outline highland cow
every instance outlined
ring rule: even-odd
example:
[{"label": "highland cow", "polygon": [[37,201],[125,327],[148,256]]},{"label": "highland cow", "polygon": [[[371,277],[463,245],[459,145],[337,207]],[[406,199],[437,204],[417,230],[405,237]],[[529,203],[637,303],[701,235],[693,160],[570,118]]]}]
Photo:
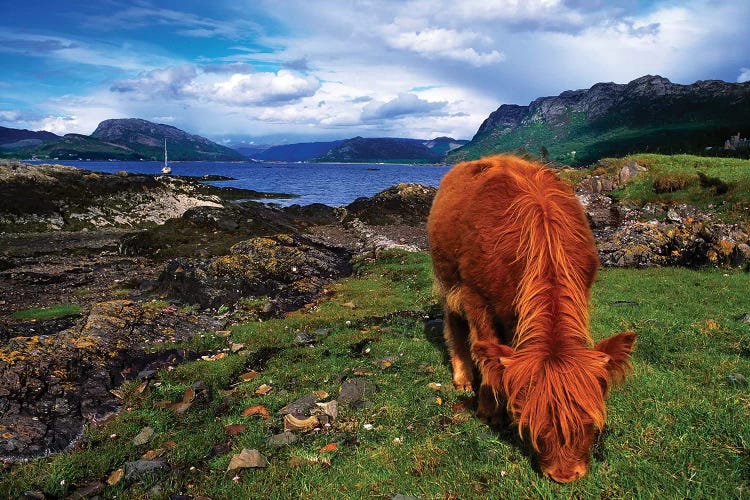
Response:
[{"label": "highland cow", "polygon": [[457,164],[442,180],[427,223],[436,284],[443,296],[445,335],[450,351],[454,385],[459,389],[478,391],[477,416],[493,423],[506,409],[522,438],[529,440],[544,474],[558,482],[570,482],[587,474],[592,447],[606,420],[605,400],[611,383],[622,381],[630,366],[629,359],[635,340],[634,332],[624,332],[593,345],[589,330],[589,297],[600,259],[584,212],[573,191],[547,168],[512,156],[498,156]]}]

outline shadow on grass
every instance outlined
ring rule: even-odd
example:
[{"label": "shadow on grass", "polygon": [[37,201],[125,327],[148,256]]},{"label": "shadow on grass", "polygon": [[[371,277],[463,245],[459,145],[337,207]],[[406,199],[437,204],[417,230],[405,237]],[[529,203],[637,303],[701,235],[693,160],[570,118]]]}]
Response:
[{"label": "shadow on grass", "polygon": [[[491,423],[486,423],[488,431],[501,440],[521,451],[529,460],[535,470],[541,475],[541,470],[531,446],[527,441],[522,440],[518,433],[517,428],[511,420],[502,402],[498,409],[498,421]],[[442,314],[439,306],[433,304],[428,310],[428,314],[424,324],[424,333],[426,340],[441,353],[443,363],[451,372],[451,358],[449,350],[444,338],[444,326]],[[477,402],[476,394],[478,394],[481,377],[475,365],[474,370],[474,394],[460,397],[460,404],[471,412],[472,418],[476,418]],[[603,445],[598,443],[598,448],[603,456]]]}]

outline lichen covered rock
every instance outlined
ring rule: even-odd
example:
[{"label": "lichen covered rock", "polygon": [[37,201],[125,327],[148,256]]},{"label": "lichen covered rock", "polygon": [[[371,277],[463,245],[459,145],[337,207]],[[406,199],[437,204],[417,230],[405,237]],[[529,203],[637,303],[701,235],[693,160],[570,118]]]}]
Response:
[{"label": "lichen covered rock", "polygon": [[311,301],[325,283],[351,273],[349,253],[340,249],[334,249],[318,244],[298,235],[279,234],[268,237],[257,237],[242,241],[232,246],[229,254],[209,259],[177,259],[170,261],[161,277],[162,290],[178,297],[186,303],[215,308],[236,303],[241,298],[268,297],[273,301],[273,311],[288,311],[299,307]]}]

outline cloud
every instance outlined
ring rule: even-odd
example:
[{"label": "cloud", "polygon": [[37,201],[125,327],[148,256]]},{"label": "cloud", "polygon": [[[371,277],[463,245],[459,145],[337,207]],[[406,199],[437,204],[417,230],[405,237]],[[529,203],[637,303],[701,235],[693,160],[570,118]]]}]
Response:
[{"label": "cloud", "polygon": [[15,52],[30,55],[47,54],[67,49],[77,48],[79,46],[72,41],[56,38],[51,38],[45,37],[43,38],[0,38],[0,51],[7,52]]},{"label": "cloud", "polygon": [[736,81],[739,83],[750,81],[750,68],[744,67],[740,69],[740,73]]},{"label": "cloud", "polygon": [[193,65],[181,65],[162,69],[150,71],[138,78],[118,81],[111,86],[110,91],[118,93],[130,93],[139,99],[148,99],[156,96],[173,99],[181,99],[191,94],[189,86],[198,74]]},{"label": "cloud", "polygon": [[213,99],[229,104],[244,105],[293,102],[305,97],[313,96],[322,85],[316,77],[306,76],[290,70],[282,69],[275,73],[233,74],[229,79],[213,84],[212,88],[206,98]]},{"label": "cloud", "polygon": [[203,66],[202,70],[207,73],[215,73],[230,74],[239,73],[248,74],[256,72],[255,68],[252,64],[244,63],[230,63],[228,64],[211,64]]},{"label": "cloud", "polygon": [[412,30],[404,31],[397,24],[392,24],[383,28],[386,42],[393,48],[409,50],[429,58],[444,58],[468,63],[474,66],[482,66],[502,61],[504,57],[502,53],[494,49],[484,52],[477,51],[472,45],[474,42],[489,43],[489,38],[474,32],[440,28],[428,28],[416,31]]},{"label": "cloud", "polygon": [[21,112],[17,110],[0,110],[0,122],[15,122],[20,120],[22,116]]},{"label": "cloud", "polygon": [[58,135],[64,135],[71,132],[71,130],[79,129],[80,121],[77,116],[49,116],[42,119],[35,128],[51,132]]},{"label": "cloud", "polygon": [[175,32],[183,36],[198,38],[221,38],[233,40],[245,39],[258,34],[260,28],[257,23],[247,19],[237,17],[227,20],[219,20],[184,11],[146,6],[133,6],[120,10],[113,11],[104,16],[98,15],[85,17],[87,26],[91,29],[107,30],[116,29],[140,29],[148,27],[176,27]]},{"label": "cloud", "polygon": [[305,72],[310,71],[309,63],[306,57],[301,57],[303,58],[298,58],[293,60],[282,63],[282,67],[285,69],[288,69],[296,71]]},{"label": "cloud", "polygon": [[363,108],[361,117],[364,121],[377,120],[383,120],[399,118],[409,115],[435,115],[445,108],[448,102],[430,102],[426,100],[420,99],[417,95],[409,93],[401,93],[396,98],[384,103],[374,101],[369,103]]}]

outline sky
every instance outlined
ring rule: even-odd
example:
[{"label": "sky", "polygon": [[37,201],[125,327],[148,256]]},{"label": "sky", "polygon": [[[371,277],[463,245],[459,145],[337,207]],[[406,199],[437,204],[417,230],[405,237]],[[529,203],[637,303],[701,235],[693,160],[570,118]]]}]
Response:
[{"label": "sky", "polygon": [[471,138],[485,118],[502,104],[527,104],[534,99],[603,82],[626,83],[645,74],[659,75],[681,85],[714,78],[736,83],[750,80],[750,0],[382,0],[180,0],[0,1],[0,126],[65,133],[91,134],[103,119],[138,118],[171,125],[225,144],[275,144],[358,137]]}]

